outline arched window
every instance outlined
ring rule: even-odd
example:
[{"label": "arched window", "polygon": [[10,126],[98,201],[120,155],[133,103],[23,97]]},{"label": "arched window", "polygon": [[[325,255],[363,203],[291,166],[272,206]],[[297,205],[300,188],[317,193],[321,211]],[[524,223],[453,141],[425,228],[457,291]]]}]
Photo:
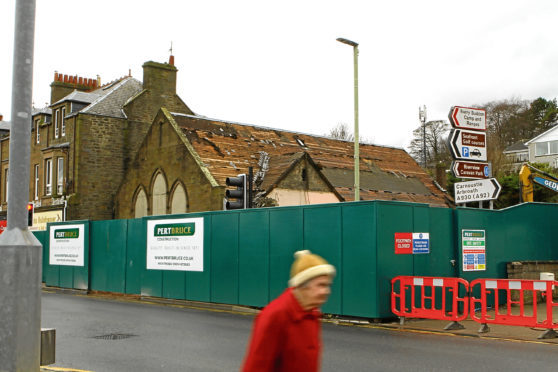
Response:
[{"label": "arched window", "polygon": [[171,214],[178,214],[187,212],[187,202],[186,193],[181,183],[178,183],[174,190],[172,195],[171,206]]},{"label": "arched window", "polygon": [[134,217],[136,218],[140,218],[146,216],[147,214],[148,209],[147,198],[146,194],[143,188],[141,188],[137,194],[134,209]]},{"label": "arched window", "polygon": [[167,214],[167,189],[166,182],[164,176],[160,173],[158,173],[153,184],[153,189],[152,193],[153,197],[153,215],[160,215]]}]

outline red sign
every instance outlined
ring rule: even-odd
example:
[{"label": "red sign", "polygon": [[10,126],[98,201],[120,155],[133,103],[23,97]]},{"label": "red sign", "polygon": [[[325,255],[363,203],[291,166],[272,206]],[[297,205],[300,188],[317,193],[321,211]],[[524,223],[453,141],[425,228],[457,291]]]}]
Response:
[{"label": "red sign", "polygon": [[7,227],[7,220],[0,220],[0,234],[4,232],[4,231]]},{"label": "red sign", "polygon": [[411,254],[413,253],[412,248],[412,233],[395,233],[395,254]]}]

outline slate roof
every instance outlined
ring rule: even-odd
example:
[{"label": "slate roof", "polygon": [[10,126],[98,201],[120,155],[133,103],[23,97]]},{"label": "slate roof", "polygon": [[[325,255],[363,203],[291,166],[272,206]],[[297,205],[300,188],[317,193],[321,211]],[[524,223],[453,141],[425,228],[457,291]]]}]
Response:
[{"label": "slate roof", "polygon": [[[75,90],[57,102],[51,105],[51,107],[60,103],[67,101],[77,102],[87,104],[83,109],[69,115],[75,115],[78,113],[84,113],[119,118],[126,118],[122,108],[129,99],[142,91],[143,87],[140,81],[132,77],[127,76],[105,85],[99,88],[89,92],[79,91]],[[51,108],[48,113],[51,114]]]},{"label": "slate roof", "polygon": [[1,121],[0,119],[0,131],[10,131],[11,126],[9,121]]},{"label": "slate roof", "polygon": [[32,111],[31,115],[34,116],[39,114],[52,115],[52,110],[48,107],[44,107],[42,108],[33,108]]},{"label": "slate roof", "polygon": [[79,112],[99,115],[120,118],[126,118],[122,108],[127,101],[143,89],[142,83],[136,79],[131,77],[126,77],[110,85],[102,87],[90,93],[99,93],[99,96],[89,105]]},{"label": "slate roof", "polygon": [[524,151],[528,151],[528,146],[524,144],[526,143],[523,141],[519,141],[509,146],[503,151],[504,153],[519,152]]},{"label": "slate roof", "polygon": [[93,92],[86,92],[75,90],[69,94],[58,101],[51,105],[52,106],[59,104],[63,102],[68,101],[84,103],[89,103],[89,104],[93,102],[101,96],[103,95],[102,91],[97,90]]},{"label": "slate roof", "polygon": [[[203,163],[220,185],[224,185],[227,177],[247,172],[249,166],[254,167],[254,173],[261,169],[264,162],[267,167],[262,187],[269,192],[292,163],[296,161],[306,153],[341,197],[345,200],[352,200],[354,196],[353,186],[354,180],[353,170],[354,158],[353,142],[305,134],[212,119],[200,116],[172,113],[172,117],[194,148]],[[394,200],[425,203],[436,206],[450,206],[447,196],[435,185],[433,181],[404,149],[365,144],[360,144],[360,194],[362,200]]]}]

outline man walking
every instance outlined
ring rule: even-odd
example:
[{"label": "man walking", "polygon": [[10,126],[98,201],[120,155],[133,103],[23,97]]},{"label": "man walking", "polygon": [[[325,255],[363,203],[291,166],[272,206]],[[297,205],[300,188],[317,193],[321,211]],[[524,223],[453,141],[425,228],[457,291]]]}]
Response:
[{"label": "man walking", "polygon": [[244,372],[265,372],[269,371],[308,372],[318,371],[321,348],[320,307],[328,300],[331,283],[337,271],[325,259],[306,250],[296,252],[290,275],[289,286],[281,295],[266,306],[255,319],[252,336],[242,370]]}]

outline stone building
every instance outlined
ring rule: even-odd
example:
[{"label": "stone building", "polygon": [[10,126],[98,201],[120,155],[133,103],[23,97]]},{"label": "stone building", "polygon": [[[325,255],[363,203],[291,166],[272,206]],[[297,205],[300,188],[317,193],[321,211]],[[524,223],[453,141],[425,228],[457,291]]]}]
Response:
[{"label": "stone building", "polygon": [[[143,83],[129,75],[101,86],[100,78],[85,78],[55,73],[51,89],[51,104],[46,108],[34,111],[32,117],[30,199],[35,205],[34,228],[47,222],[61,220],[129,218],[152,215],[224,209],[225,178],[248,172],[248,166],[254,169],[254,182],[257,193],[255,202],[257,206],[292,205],[353,201],[353,146],[352,142],[206,118],[192,112],[176,93],[177,70],[172,55],[168,63],[146,62],[143,66]],[[362,144],[360,148],[361,186],[361,200],[381,199],[419,202],[437,206],[452,206],[452,201],[403,149]],[[0,139],[0,216],[6,213],[6,191],[9,186],[9,136]]]},{"label": "stone building", "polygon": [[[30,183],[30,200],[35,204],[34,225],[42,225],[46,222],[62,220],[94,219],[112,219],[114,215],[114,194],[121,182],[128,164],[133,157],[160,107],[167,107],[174,111],[193,114],[176,94],[176,68],[170,59],[169,63],[146,62],[143,66],[143,83],[129,75],[104,85],[100,85],[100,78],[91,79],[55,73],[51,89],[51,103],[49,107],[34,111],[32,118]],[[5,215],[7,190],[9,182],[9,136],[0,140],[1,171],[0,178],[0,206]]]}]

